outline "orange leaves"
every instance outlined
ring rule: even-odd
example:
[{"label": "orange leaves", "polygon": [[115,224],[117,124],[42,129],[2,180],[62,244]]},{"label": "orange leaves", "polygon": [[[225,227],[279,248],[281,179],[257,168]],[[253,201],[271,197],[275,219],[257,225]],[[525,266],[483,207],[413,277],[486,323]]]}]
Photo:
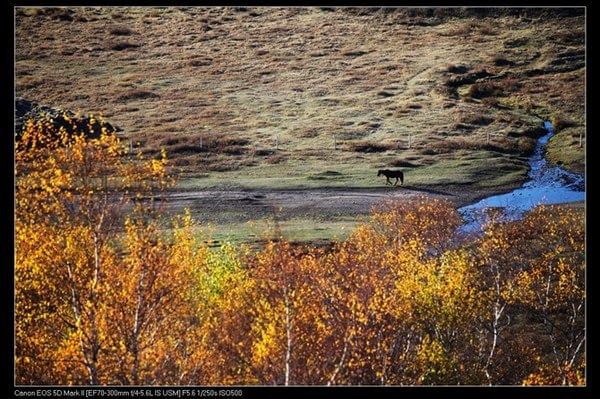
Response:
[{"label": "orange leaves", "polygon": [[[584,254],[584,228],[583,213],[569,208],[551,207],[538,207],[532,211],[520,222],[490,225],[479,244],[477,253],[483,264],[481,277],[488,287],[488,293],[490,313],[497,313],[499,309],[506,309],[513,314],[502,315],[502,323],[506,329],[512,327],[505,322],[511,317],[526,317],[530,322],[520,328],[524,336],[535,336],[535,343],[527,346],[535,345],[537,349],[548,354],[547,358],[538,358],[537,367],[542,371],[530,375],[524,381],[529,384],[545,383],[548,373],[567,381],[571,366],[582,360],[585,337],[584,321],[585,301],[584,275],[585,271]],[[521,310],[517,315],[512,308]],[[513,347],[512,350],[523,350]]]},{"label": "orange leaves", "polygon": [[450,372],[452,366],[447,358],[447,355],[442,345],[436,339],[432,339],[429,335],[426,335],[421,342],[417,351],[414,368],[420,368],[419,372],[420,376],[417,382],[424,385],[435,384],[442,384],[449,380],[446,379],[446,374]]},{"label": "orange leaves", "polygon": [[[442,200],[417,198],[400,203],[388,203],[374,211],[370,222],[358,226],[347,241],[336,243],[331,250],[295,246],[285,241],[269,242],[260,251],[226,244],[215,250],[203,243],[189,212],[172,220],[170,234],[161,229],[151,199],[171,184],[166,156],[152,160],[129,156],[116,137],[104,134],[95,139],[51,133],[48,126],[29,123],[16,149],[17,168],[15,297],[17,379],[19,383],[92,384],[470,384],[582,384],[585,359],[584,225],[581,213],[570,210],[538,208],[520,222],[489,225],[483,237],[463,244],[452,239],[460,218],[452,206]],[[125,206],[131,198],[139,200],[130,213]]]},{"label": "orange leaves", "polygon": [[[18,381],[33,383],[47,382],[65,384],[139,382],[158,372],[156,359],[164,360],[159,353],[171,358],[181,354],[174,349],[181,344],[170,340],[170,333],[184,334],[191,319],[189,299],[189,273],[185,273],[186,263],[171,263],[171,248],[152,223],[141,222],[153,217],[148,207],[134,207],[136,220],[125,223],[125,237],[121,240],[118,234],[122,230],[126,204],[130,195],[151,196],[164,187],[163,182],[153,183],[157,178],[166,181],[166,156],[155,163],[124,158],[125,151],[116,136],[103,133],[95,139],[88,139],[73,126],[71,136],[62,128],[57,130],[49,120],[36,123],[29,122],[15,147],[16,171],[16,322],[17,340],[16,349]],[[131,181],[151,183],[133,186]],[[187,257],[181,253],[172,257],[180,259]],[[116,255],[124,249],[125,255]]]},{"label": "orange leaves", "polygon": [[[218,329],[207,342],[206,350],[215,358],[220,355],[218,376],[208,380],[235,383],[283,384],[287,379],[298,384],[424,384],[487,383],[486,371],[504,383],[518,383],[531,372],[531,367],[519,363],[525,355],[552,350],[544,343],[536,343],[540,348],[528,350],[529,341],[520,339],[519,330],[510,330],[514,318],[528,317],[505,309],[507,300],[514,301],[524,284],[523,266],[535,261],[524,248],[557,238],[568,224],[554,223],[549,235],[532,238],[525,233],[526,229],[544,230],[543,219],[526,220],[521,224],[493,225],[477,244],[449,250],[450,224],[443,226],[443,232],[435,232],[435,218],[440,217],[440,203],[434,205],[410,205],[420,207],[416,212],[398,206],[389,213],[376,213],[372,222],[358,227],[346,242],[338,243],[329,253],[309,247],[297,248],[286,242],[271,242],[255,255],[243,257],[241,263],[236,263],[236,279],[227,278],[219,268],[211,268],[220,281],[230,281],[226,290],[217,290],[224,300],[211,301],[210,311],[219,316],[207,329]],[[557,264],[559,290],[581,286],[577,275],[570,272],[563,261]],[[573,250],[564,241],[554,251],[548,250],[541,260],[549,260],[552,253],[565,254]],[[499,338],[488,333],[492,322],[497,323]],[[490,357],[492,338],[500,342]],[[416,228],[430,229],[423,237]],[[204,278],[202,286],[215,286]],[[555,298],[564,301],[567,295]],[[560,218],[573,216],[565,213]]]},{"label": "orange leaves", "polygon": [[578,368],[567,365],[566,364],[564,372],[557,372],[556,368],[549,365],[542,365],[539,370],[529,375],[522,381],[522,385],[559,385],[580,386],[585,385],[585,368],[583,364]]},{"label": "orange leaves", "polygon": [[265,362],[272,362],[278,357],[282,357],[282,350],[284,345],[282,341],[285,335],[283,332],[283,318],[284,310],[281,303],[278,308],[274,308],[268,301],[262,299],[257,303],[256,316],[253,321],[250,332],[252,337],[256,337],[252,343],[251,354],[251,360],[255,367],[261,368],[270,366]]},{"label": "orange leaves", "polygon": [[375,230],[389,239],[400,243],[417,239],[432,249],[441,250],[448,244],[450,239],[454,234],[461,221],[460,216],[449,201],[434,198],[422,197],[407,198],[401,202],[387,202],[375,208],[371,218],[371,224]]}]

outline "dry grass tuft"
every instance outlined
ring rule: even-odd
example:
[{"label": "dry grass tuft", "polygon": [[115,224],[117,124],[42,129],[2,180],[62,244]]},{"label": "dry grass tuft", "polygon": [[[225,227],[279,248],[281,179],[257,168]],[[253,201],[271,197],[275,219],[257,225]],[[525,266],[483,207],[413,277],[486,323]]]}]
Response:
[{"label": "dry grass tuft", "polygon": [[390,166],[395,167],[416,167],[420,165],[418,165],[412,162],[404,160],[405,159],[397,159],[390,162],[389,163]]},{"label": "dry grass tuft", "polygon": [[286,160],[286,158],[284,155],[280,154],[276,154],[271,156],[270,156],[266,159],[266,163],[271,164],[277,164],[282,162]]},{"label": "dry grass tuft", "polygon": [[489,117],[482,114],[472,114],[468,113],[470,114],[465,114],[461,115],[460,122],[473,125],[486,126],[490,124],[494,121],[494,119]]},{"label": "dry grass tuft", "polygon": [[134,89],[136,90],[131,90],[120,95],[115,99],[119,102],[125,102],[153,98],[157,98],[161,97],[157,94],[146,90]]},{"label": "dry grass tuft", "polygon": [[121,51],[129,49],[133,49],[137,48],[141,46],[141,44],[133,42],[127,41],[118,41],[114,42],[110,42],[108,46],[109,49],[112,50],[117,51]]},{"label": "dry grass tuft", "polygon": [[[470,86],[467,95],[472,98],[482,99],[492,97],[498,97],[505,96],[520,89],[522,85],[519,80],[512,78],[504,78],[506,79],[495,81],[489,81],[477,82]],[[488,102],[487,105],[491,105],[495,102]]]},{"label": "dry grass tuft", "polygon": [[121,36],[127,36],[135,34],[133,30],[128,27],[124,26],[115,26],[109,30],[110,35]]},{"label": "dry grass tuft", "polygon": [[492,58],[492,63],[496,66],[513,66],[515,65],[513,61],[509,60],[505,55],[497,55]]},{"label": "dry grass tuft", "polygon": [[469,68],[463,65],[449,64],[443,69],[447,72],[455,74],[464,74],[464,73],[468,72]]},{"label": "dry grass tuft", "polygon": [[394,149],[396,147],[391,144],[377,143],[369,141],[362,141],[348,144],[348,146],[351,151],[365,153],[376,153],[383,152]]},{"label": "dry grass tuft", "polygon": [[572,120],[566,118],[562,116],[553,116],[551,119],[552,124],[556,132],[558,132],[564,129],[569,127],[576,126],[576,123]]}]

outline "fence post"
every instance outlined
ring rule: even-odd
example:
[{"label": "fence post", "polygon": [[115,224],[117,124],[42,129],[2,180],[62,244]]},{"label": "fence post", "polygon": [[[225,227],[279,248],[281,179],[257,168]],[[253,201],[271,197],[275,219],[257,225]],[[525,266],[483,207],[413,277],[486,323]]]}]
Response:
[{"label": "fence post", "polygon": [[490,134],[491,133],[487,132],[486,137],[486,145],[489,145],[490,141]]},{"label": "fence post", "polygon": [[582,132],[580,132],[579,137],[579,148],[582,148]]},{"label": "fence post", "polygon": [[334,135],[333,133],[333,138],[334,150],[337,150],[337,146],[335,133]]},{"label": "fence post", "polygon": [[203,138],[201,135],[200,140],[200,148],[202,151],[203,147]]},{"label": "fence post", "polygon": [[412,134],[410,133],[408,133],[408,148],[410,149],[412,146]]},{"label": "fence post", "polygon": [[276,135],[275,138],[275,149],[278,150],[279,148],[278,149],[279,139],[279,135]]},{"label": "fence post", "polygon": [[129,148],[130,156],[133,156],[133,145],[132,138],[129,138]]}]

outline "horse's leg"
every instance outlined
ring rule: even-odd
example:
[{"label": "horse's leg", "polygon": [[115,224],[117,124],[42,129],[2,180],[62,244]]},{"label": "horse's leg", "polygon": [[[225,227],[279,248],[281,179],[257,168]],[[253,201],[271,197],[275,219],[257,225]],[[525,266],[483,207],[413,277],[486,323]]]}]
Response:
[{"label": "horse's leg", "polygon": [[391,180],[390,182],[389,176],[386,176],[386,185],[388,184],[392,185]]},{"label": "horse's leg", "polygon": [[396,186],[398,182],[398,177],[396,177],[396,182],[395,180],[394,186]]}]

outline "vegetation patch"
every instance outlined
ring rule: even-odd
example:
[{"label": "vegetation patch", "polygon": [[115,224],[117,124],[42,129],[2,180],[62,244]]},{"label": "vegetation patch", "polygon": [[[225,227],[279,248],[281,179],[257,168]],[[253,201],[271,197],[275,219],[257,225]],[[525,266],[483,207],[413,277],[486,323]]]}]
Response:
[{"label": "vegetation patch", "polygon": [[395,145],[389,144],[377,143],[369,141],[362,141],[360,142],[356,142],[348,144],[350,151],[365,153],[373,153],[384,152],[389,150],[394,149]]},{"label": "vegetation patch", "polygon": [[112,50],[116,51],[120,51],[137,48],[141,46],[142,45],[136,42],[124,41],[117,41],[115,42],[111,42],[108,47]]},{"label": "vegetation patch", "polygon": [[134,89],[136,90],[131,90],[120,95],[116,99],[120,102],[126,102],[147,99],[159,98],[160,96],[153,92],[146,90]]},{"label": "vegetation patch", "polygon": [[135,34],[135,33],[131,28],[124,26],[115,26],[109,30],[110,35],[121,36],[129,36]]},{"label": "vegetation patch", "polygon": [[551,122],[556,132],[559,132],[564,129],[567,128],[571,127],[576,126],[576,122],[572,120],[565,118],[561,116],[554,116],[551,118]]},{"label": "vegetation patch", "polygon": [[514,62],[510,60],[506,57],[502,55],[497,55],[499,56],[495,56],[492,61],[495,66],[513,66],[514,64]]},{"label": "vegetation patch", "polygon": [[395,167],[412,167],[410,168],[421,166],[419,165],[414,163],[403,159],[396,159],[390,162],[389,161],[389,165]]},{"label": "vegetation patch", "polygon": [[466,66],[462,65],[450,64],[448,64],[445,68],[446,72],[448,72],[454,74],[465,74],[470,69]]},{"label": "vegetation patch", "polygon": [[[335,164],[352,171],[352,185],[377,188],[371,171],[398,158],[415,155],[419,164],[444,165],[460,150],[463,157],[486,151],[487,133],[507,134],[511,137],[490,136],[490,151],[509,158],[528,151],[531,141],[523,134],[535,114],[548,119],[557,114],[578,124],[562,130],[583,127],[585,72],[585,15],[574,9],[445,9],[333,8],[332,13],[313,8],[272,8],[248,7],[244,13],[228,7],[149,8],[17,7],[15,18],[15,64],[17,96],[42,100],[49,105],[107,114],[147,154],[157,155],[164,146],[177,163],[179,157],[187,179],[214,169],[234,169],[230,183],[250,186],[304,187],[333,186],[326,180],[307,181],[306,177]],[[451,135],[467,142],[450,145],[463,149],[428,149],[429,145]],[[219,175],[230,176],[227,172],[214,173],[208,178],[198,179],[199,187],[220,183]],[[585,152],[570,130],[564,141],[573,152]],[[470,85],[493,81],[492,90],[467,94]],[[220,144],[224,136],[244,138],[248,144]],[[469,172],[473,189],[485,176]],[[274,135],[285,137],[275,151]],[[110,44],[129,43],[140,47],[120,46],[110,48]],[[290,177],[290,170],[302,169],[298,176]],[[524,124],[517,127],[507,115]],[[276,152],[261,155],[261,148]],[[408,132],[414,133],[408,149]],[[470,167],[456,164],[459,171]],[[184,137],[176,142],[168,139]]]}]

